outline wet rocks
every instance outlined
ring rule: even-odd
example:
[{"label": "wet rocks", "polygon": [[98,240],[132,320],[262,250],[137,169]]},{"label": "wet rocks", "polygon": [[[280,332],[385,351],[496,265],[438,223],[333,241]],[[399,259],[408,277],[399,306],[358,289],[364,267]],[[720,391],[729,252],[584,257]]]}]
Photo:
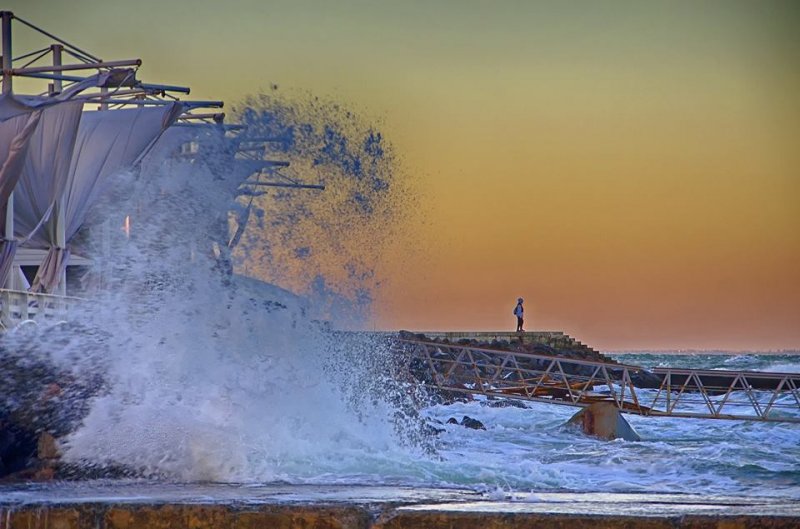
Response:
[{"label": "wet rocks", "polygon": [[472,418],[468,416],[463,416],[462,420],[459,422],[456,418],[452,417],[448,419],[447,424],[454,424],[463,426],[467,428],[474,429],[486,430],[485,425],[480,421],[476,419]]},{"label": "wet rocks", "polygon": [[662,383],[662,378],[659,376],[644,369],[630,374],[631,380],[635,387],[642,388],[658,389]]},{"label": "wet rocks", "polygon": [[38,439],[26,432],[21,432],[9,425],[0,425],[0,480],[29,480],[40,481],[49,480],[54,478],[59,465],[60,453],[56,439],[51,433],[44,432],[39,435]]},{"label": "wet rocks", "polygon": [[482,422],[476,419],[472,418],[468,416],[464,416],[460,424],[466,428],[486,430],[486,428]]},{"label": "wet rocks", "polygon": [[57,460],[61,456],[57,441],[53,435],[48,432],[43,432],[39,437],[37,444],[37,456],[40,461],[50,461]]},{"label": "wet rocks", "polygon": [[21,471],[26,468],[30,459],[33,455],[35,451],[35,435],[22,429],[6,418],[0,417],[0,478],[9,474]]},{"label": "wet rocks", "polygon": [[[84,327],[59,325],[29,333],[7,333],[0,336],[0,438],[0,478],[15,476],[25,479],[46,479],[53,476],[59,455],[57,438],[65,436],[76,429],[88,412],[91,399],[103,391],[105,383],[101,367],[90,365],[81,366],[84,370],[76,369],[71,363],[70,352],[92,348],[100,356],[104,350],[102,345],[103,332]],[[57,351],[59,362],[53,358]]]},{"label": "wet rocks", "polygon": [[513,399],[507,399],[496,399],[487,401],[486,404],[488,407],[495,408],[502,408],[513,407],[523,409],[527,409],[528,407],[522,401]]}]

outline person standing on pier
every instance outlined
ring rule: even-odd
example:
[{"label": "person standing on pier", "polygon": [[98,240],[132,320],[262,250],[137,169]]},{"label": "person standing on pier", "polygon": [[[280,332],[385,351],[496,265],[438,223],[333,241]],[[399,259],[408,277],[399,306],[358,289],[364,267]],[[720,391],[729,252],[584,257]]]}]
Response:
[{"label": "person standing on pier", "polygon": [[524,322],[523,317],[524,313],[523,302],[523,298],[518,298],[518,302],[513,312],[513,313],[517,318],[517,325],[516,332],[524,332],[523,325]]}]

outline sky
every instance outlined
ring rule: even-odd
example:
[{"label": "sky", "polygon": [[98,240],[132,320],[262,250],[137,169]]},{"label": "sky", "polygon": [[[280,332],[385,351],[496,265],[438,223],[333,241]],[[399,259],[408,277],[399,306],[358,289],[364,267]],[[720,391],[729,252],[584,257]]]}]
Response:
[{"label": "sky", "polygon": [[415,237],[415,255],[396,250],[382,265],[390,279],[377,298],[374,328],[432,330],[514,329],[514,300],[524,296],[528,330],[561,330],[601,350],[698,348],[752,350],[800,348],[800,6],[797,2],[703,1],[514,2],[437,1],[369,2],[198,0],[187,2],[83,0],[57,2],[13,0],[2,7],[106,58],[142,58],[144,77],[151,81],[191,86],[194,99],[222,99],[232,104],[273,84],[339,101],[377,122],[419,188],[420,206],[409,232]]}]

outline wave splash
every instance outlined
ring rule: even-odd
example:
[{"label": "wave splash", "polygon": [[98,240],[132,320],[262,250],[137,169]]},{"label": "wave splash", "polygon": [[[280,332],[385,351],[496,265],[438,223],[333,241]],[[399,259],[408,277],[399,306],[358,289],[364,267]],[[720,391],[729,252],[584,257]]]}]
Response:
[{"label": "wave splash", "polygon": [[[257,106],[242,111],[245,128],[238,141],[267,134],[290,138],[277,152],[289,155],[293,164],[326,179],[327,190],[318,195],[288,190],[264,195],[240,191],[238,169],[219,163],[225,147],[217,143],[211,158],[189,161],[173,156],[147,160],[140,173],[120,175],[102,219],[129,218],[129,233],[96,224],[85,242],[98,257],[94,277],[103,287],[79,317],[88,327],[106,330],[102,346],[81,350],[79,337],[70,354],[53,354],[74,373],[102,371],[106,382],[77,431],[65,439],[65,459],[77,465],[103,469],[121,465],[140,474],[187,481],[292,481],[327,470],[358,475],[371,467],[419,458],[421,427],[404,392],[395,383],[386,346],[379,338],[338,333],[315,318],[342,315],[349,325],[364,312],[379,282],[370,260],[398,214],[392,165],[385,142],[375,130],[358,128],[352,114],[317,105],[314,111],[261,97]],[[233,227],[247,220],[242,211],[256,219],[230,257],[229,214],[234,211]],[[250,263],[249,273],[270,280],[271,285],[232,272]],[[342,239],[345,228],[357,238]],[[227,161],[236,166],[235,154]]]}]

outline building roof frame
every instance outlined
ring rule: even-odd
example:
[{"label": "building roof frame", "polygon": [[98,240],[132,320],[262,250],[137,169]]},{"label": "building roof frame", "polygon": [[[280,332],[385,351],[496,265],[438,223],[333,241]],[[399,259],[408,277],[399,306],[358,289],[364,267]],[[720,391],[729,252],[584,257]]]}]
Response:
[{"label": "building roof frame", "polygon": [[[222,123],[225,113],[208,111],[224,107],[223,101],[207,100],[200,101],[182,100],[175,94],[189,95],[191,91],[189,87],[165,84],[149,83],[139,80],[137,76],[143,60],[138,58],[107,61],[36,25],[8,11],[0,11],[2,39],[2,94],[13,93],[13,78],[39,79],[50,82],[45,90],[34,96],[45,97],[57,95],[73,84],[85,81],[95,74],[105,73],[99,85],[85,89],[71,99],[98,104],[100,110],[146,105],[162,105],[179,102],[183,105],[183,111],[179,118],[183,122],[196,121]],[[49,46],[24,52],[17,57],[13,57],[12,26],[14,22],[53,41]]]}]

